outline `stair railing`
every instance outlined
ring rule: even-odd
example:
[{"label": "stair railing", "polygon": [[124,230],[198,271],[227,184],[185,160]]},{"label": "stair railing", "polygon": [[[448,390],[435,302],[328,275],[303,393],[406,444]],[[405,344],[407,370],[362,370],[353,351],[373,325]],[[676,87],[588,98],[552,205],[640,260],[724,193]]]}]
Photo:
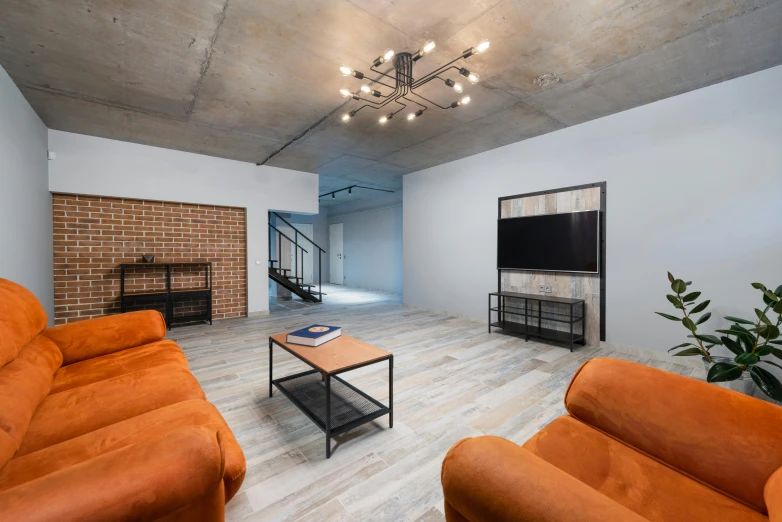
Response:
[{"label": "stair railing", "polygon": [[[269,211],[269,227],[276,232],[275,241],[275,245],[280,245],[280,249],[271,247],[272,234],[269,235],[270,242],[269,255],[269,263],[271,267],[273,262],[272,255],[273,250],[277,255],[277,263],[281,263],[281,242],[283,237],[289,241],[294,248],[294,280],[298,286],[302,286],[305,284],[304,277],[304,254],[310,252],[299,244],[299,238],[304,239],[316,249],[318,256],[318,299],[322,301],[322,256],[326,251],[318,245],[311,239],[301,232],[292,224],[277,212]],[[271,222],[272,215],[281,220],[293,230],[294,239],[292,239],[274,226]],[[301,262],[301,270],[299,273],[299,249],[302,249]],[[301,284],[298,283],[300,278]],[[281,274],[283,270],[279,270]]]}]

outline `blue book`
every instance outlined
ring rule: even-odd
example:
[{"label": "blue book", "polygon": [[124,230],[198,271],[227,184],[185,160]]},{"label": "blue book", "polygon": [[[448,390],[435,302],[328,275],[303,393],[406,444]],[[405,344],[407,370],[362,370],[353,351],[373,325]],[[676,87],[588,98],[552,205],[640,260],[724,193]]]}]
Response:
[{"label": "blue book", "polygon": [[341,335],[341,327],[321,325],[313,325],[287,334],[286,341],[289,343],[303,345],[312,347],[316,347],[336,338]]}]

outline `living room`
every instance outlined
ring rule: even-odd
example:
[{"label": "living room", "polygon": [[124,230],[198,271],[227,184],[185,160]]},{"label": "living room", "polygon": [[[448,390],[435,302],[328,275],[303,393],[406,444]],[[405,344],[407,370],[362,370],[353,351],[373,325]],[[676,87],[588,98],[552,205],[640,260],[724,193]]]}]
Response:
[{"label": "living room", "polygon": [[782,209],[782,2],[672,2],[568,4],[506,0],[486,2],[244,1],[141,3],[5,1],[0,19],[0,477],[0,520],[12,520],[569,521],[782,521]]}]

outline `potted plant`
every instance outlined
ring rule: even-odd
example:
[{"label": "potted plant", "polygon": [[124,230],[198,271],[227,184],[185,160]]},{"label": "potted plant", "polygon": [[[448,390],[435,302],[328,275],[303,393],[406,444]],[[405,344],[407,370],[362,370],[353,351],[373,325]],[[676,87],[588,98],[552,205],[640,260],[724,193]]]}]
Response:
[{"label": "potted plant", "polygon": [[[762,292],[764,308],[754,310],[757,317],[756,321],[730,316],[724,318],[732,323],[728,329],[715,330],[721,337],[699,333],[698,327],[711,317],[711,313],[704,310],[711,304],[709,300],[698,302],[701,292],[687,290],[691,283],[673,277],[669,271],[668,277],[673,293],[666,296],[669,302],[681,313],[682,317],[656,312],[660,317],[679,322],[690,332],[688,336],[692,341],[677,345],[667,351],[681,350],[673,356],[701,356],[707,369],[707,381],[711,383],[726,383],[729,388],[751,395],[754,390],[753,382],[765,395],[776,401],[782,401],[782,383],[763,364],[782,368],[779,363],[763,358],[769,356],[782,360],[782,340],[779,340],[782,321],[782,284],[773,292],[761,283],[752,283],[752,287]],[[713,356],[710,352],[713,346],[723,346],[732,353],[732,357]],[[776,314],[776,320],[768,316]],[[694,314],[701,314],[697,319]]]}]

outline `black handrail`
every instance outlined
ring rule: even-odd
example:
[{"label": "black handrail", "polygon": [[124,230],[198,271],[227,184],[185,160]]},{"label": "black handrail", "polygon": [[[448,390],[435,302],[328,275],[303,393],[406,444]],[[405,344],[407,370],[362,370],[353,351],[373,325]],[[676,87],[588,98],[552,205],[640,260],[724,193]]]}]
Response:
[{"label": "black handrail", "polygon": [[270,214],[273,214],[295,230],[305,239],[307,239],[311,244],[317,248],[322,252],[325,253],[326,251],[305,235],[296,229],[296,227],[275,211],[269,211]]},{"label": "black handrail", "polygon": [[302,249],[304,252],[308,253],[308,251],[301,246],[296,242],[283,233],[270,223],[269,222],[269,226],[282,236],[289,240],[292,244],[298,248]]}]

